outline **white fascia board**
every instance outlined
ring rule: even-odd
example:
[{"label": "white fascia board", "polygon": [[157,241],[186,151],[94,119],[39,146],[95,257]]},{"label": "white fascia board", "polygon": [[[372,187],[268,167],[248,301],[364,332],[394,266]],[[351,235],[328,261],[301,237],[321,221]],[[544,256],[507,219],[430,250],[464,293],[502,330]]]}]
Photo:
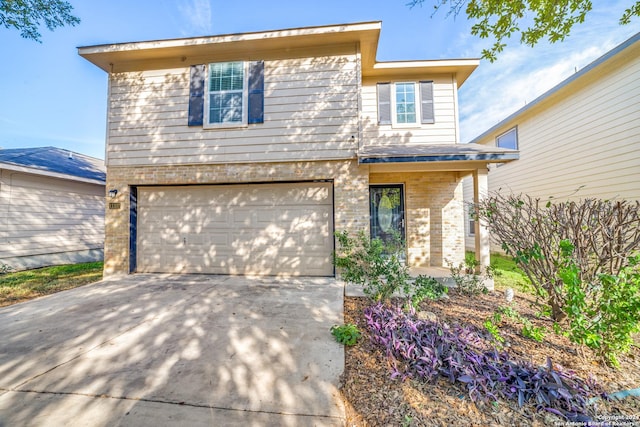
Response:
[{"label": "white fascia board", "polygon": [[85,178],[67,174],[58,173],[40,169],[16,165],[13,164],[0,162],[0,169],[9,170],[17,172],[35,175],[45,176],[49,177],[86,183],[95,184],[103,186],[107,184],[103,181]]}]

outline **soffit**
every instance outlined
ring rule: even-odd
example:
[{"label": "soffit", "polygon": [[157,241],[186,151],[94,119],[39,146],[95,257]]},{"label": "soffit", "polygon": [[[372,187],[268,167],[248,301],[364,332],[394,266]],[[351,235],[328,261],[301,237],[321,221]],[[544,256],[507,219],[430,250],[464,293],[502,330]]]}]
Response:
[{"label": "soffit", "polygon": [[413,77],[422,78],[429,75],[444,74],[455,75],[458,87],[462,85],[471,74],[479,65],[479,59],[453,59],[451,60],[402,61],[384,62],[377,62],[370,68],[363,67],[363,77],[372,77],[378,80],[383,79],[411,78]]},{"label": "soffit", "polygon": [[372,67],[375,61],[378,40],[381,26],[381,22],[366,22],[368,23],[349,24],[319,27],[310,27],[273,31],[190,38],[78,47],[78,54],[93,63],[105,71],[110,72],[136,71],[171,66],[182,63],[193,63],[193,58],[226,58],[249,59],[262,52],[285,52],[329,46],[360,45],[363,67]]},{"label": "soffit", "polygon": [[272,31],[177,39],[136,42],[79,47],[78,54],[107,72],[121,72],[176,68],[209,61],[247,60],[298,57],[313,54],[320,56],[350,52],[360,49],[363,76],[380,79],[419,78],[437,74],[455,75],[459,87],[480,63],[476,59],[377,62],[376,58],[381,26],[381,21],[289,29]]}]

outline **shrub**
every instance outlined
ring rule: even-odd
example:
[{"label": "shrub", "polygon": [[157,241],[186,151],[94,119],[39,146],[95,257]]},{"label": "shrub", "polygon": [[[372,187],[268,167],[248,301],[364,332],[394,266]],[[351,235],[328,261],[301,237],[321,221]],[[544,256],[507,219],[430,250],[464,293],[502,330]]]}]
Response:
[{"label": "shrub", "polygon": [[412,283],[408,281],[405,286],[405,297],[407,298],[408,302],[414,309],[418,307],[421,302],[426,299],[433,300],[439,299],[444,295],[448,293],[448,288],[433,277],[422,275],[418,275]]},{"label": "shrub", "polygon": [[611,365],[619,366],[617,355],[628,351],[633,343],[632,334],[640,330],[640,254],[629,258],[628,265],[620,270],[617,275],[609,274],[599,274],[592,283],[584,283],[580,269],[574,259],[574,246],[568,241],[562,241],[561,246],[561,259],[558,276],[565,286],[566,302],[563,308],[569,318],[569,328],[568,335],[572,342],[592,348]]},{"label": "shrub", "polygon": [[448,289],[432,277],[420,275],[412,281],[403,257],[404,245],[399,235],[389,242],[384,242],[379,239],[369,239],[361,230],[355,238],[349,236],[347,231],[336,233],[339,246],[338,251],[334,252],[334,264],[340,269],[342,276],[345,281],[363,286],[364,294],[374,301],[388,302],[395,295],[406,301],[405,306],[416,308],[425,299],[436,299],[447,293]]},{"label": "shrub", "polygon": [[390,308],[379,304],[366,308],[365,317],[372,342],[384,348],[391,362],[392,378],[415,377],[429,381],[440,376],[465,386],[473,401],[495,401],[499,398],[516,400],[520,406],[532,402],[539,407],[573,421],[588,420],[590,408],[588,404],[591,397],[604,394],[599,386],[592,381],[585,381],[577,377],[572,372],[554,368],[549,358],[545,367],[537,367],[530,363],[511,360],[506,352],[499,352],[484,341],[479,331],[470,326],[449,326],[443,323],[418,320],[396,308]]},{"label": "shrub", "polygon": [[330,331],[335,338],[337,342],[349,346],[354,346],[361,337],[361,333],[356,325],[352,324],[339,325],[341,326],[335,325],[329,329]]},{"label": "shrub", "polygon": [[456,289],[462,293],[469,296],[478,295],[482,293],[487,293],[488,291],[485,285],[485,280],[493,278],[493,271],[491,267],[487,267],[484,272],[478,270],[479,262],[471,257],[465,257],[465,261],[457,265],[457,266],[449,262],[448,263],[452,278],[456,285]]},{"label": "shrub", "polygon": [[395,292],[406,288],[409,277],[408,270],[401,256],[403,246],[398,238],[390,243],[386,243],[379,239],[369,239],[362,230],[355,238],[350,237],[347,231],[336,233],[339,246],[338,251],[334,253],[334,264],[340,269],[344,280],[355,284],[362,285],[365,295],[376,301],[388,301]]},{"label": "shrub", "polygon": [[585,285],[597,283],[601,274],[616,276],[628,265],[628,258],[640,248],[640,202],[614,201],[591,199],[553,203],[528,196],[511,194],[503,195],[498,193],[484,199],[474,209],[476,219],[484,219],[488,224],[493,238],[500,244],[507,254],[511,255],[530,280],[538,295],[548,306],[555,321],[562,321],[568,313],[563,309],[567,301],[566,287],[558,275],[558,268],[562,265],[560,242],[569,241],[574,247],[573,259],[579,273],[580,283]]}]

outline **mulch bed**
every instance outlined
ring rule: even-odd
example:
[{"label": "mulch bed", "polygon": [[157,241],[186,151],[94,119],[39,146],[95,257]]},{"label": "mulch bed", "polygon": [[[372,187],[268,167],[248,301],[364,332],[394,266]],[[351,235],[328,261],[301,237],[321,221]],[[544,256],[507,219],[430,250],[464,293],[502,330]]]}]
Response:
[{"label": "mulch bed", "polygon": [[[347,426],[540,426],[557,426],[576,425],[545,411],[538,411],[534,405],[519,407],[517,402],[503,400],[489,404],[475,403],[469,398],[463,384],[453,384],[441,377],[434,384],[412,379],[391,379],[388,359],[382,350],[370,342],[362,312],[371,302],[365,298],[347,297],[345,301],[345,323],[356,323],[364,334],[357,346],[346,348],[345,370],[341,386],[347,412]],[[551,321],[536,318],[536,309],[532,307],[533,296],[516,291],[514,300],[515,308],[536,326],[545,326],[549,332],[542,343],[520,336],[520,325],[512,320],[504,318],[499,329],[506,342],[506,348],[512,359],[531,361],[537,365],[545,365],[547,358],[585,379],[591,374],[608,393],[640,387],[640,348],[636,345],[629,354],[619,357],[621,368],[616,370],[608,367],[587,348],[577,349],[568,339],[551,332]],[[496,291],[490,294],[470,297],[451,292],[449,298],[422,304],[421,309],[435,314],[441,320],[449,324],[472,324],[480,328],[485,320],[491,316],[498,307],[507,305],[501,292]],[[623,400],[599,401],[596,405],[598,416],[595,421],[609,420],[610,425],[640,426],[640,397],[628,397]]]}]

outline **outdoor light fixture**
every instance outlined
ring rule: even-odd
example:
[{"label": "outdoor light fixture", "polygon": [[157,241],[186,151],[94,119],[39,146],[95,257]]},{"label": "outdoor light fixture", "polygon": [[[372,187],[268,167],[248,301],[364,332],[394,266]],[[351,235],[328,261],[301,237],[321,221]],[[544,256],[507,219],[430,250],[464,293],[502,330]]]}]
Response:
[{"label": "outdoor light fixture", "polygon": [[118,190],[116,189],[112,189],[108,191],[108,194],[110,198],[115,198],[118,192]]}]

